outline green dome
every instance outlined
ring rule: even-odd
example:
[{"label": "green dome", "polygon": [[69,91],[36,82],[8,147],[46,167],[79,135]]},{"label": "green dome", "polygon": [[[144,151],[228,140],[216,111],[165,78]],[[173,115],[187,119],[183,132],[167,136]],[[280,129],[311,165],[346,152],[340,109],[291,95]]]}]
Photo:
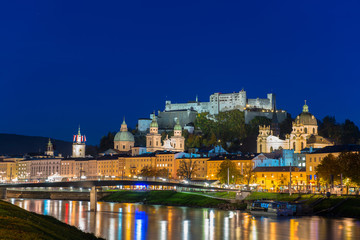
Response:
[{"label": "green dome", "polygon": [[180,124],[178,118],[176,121],[176,125],[174,126],[174,130],[177,131],[182,131],[182,128]]},{"label": "green dome", "polygon": [[133,134],[127,131],[123,131],[122,133],[121,131],[117,133],[114,138],[114,141],[122,141],[135,142]]},{"label": "green dome", "polygon": [[156,118],[155,116],[150,125],[150,128],[158,128],[158,124],[156,120]]}]

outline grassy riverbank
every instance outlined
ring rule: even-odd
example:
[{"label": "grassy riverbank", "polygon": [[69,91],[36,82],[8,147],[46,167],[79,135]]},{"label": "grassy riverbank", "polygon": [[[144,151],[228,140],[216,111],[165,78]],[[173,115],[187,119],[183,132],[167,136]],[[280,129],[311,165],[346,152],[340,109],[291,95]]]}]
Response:
[{"label": "grassy riverbank", "polygon": [[0,239],[16,240],[21,239],[21,240],[36,239],[57,239],[55,240],[82,239],[87,240],[98,239],[93,234],[85,233],[75,227],[66,224],[52,217],[29,212],[8,202],[0,201]]},{"label": "grassy riverbank", "polygon": [[292,194],[290,197],[289,194],[277,193],[273,193],[253,192],[244,200],[253,201],[251,200],[265,199],[281,201],[286,201],[290,202],[295,201],[303,203],[304,214],[315,215],[331,216],[338,217],[349,217],[360,218],[360,196],[337,196],[333,195],[328,198],[322,195],[308,194]]},{"label": "grassy riverbank", "polygon": [[213,198],[198,194],[178,192],[172,191],[128,191],[125,190],[121,191],[117,191],[112,194],[101,199],[101,201],[130,203],[141,202],[145,204],[163,205],[176,206],[201,207],[210,208],[231,209],[235,209],[244,208],[243,204],[236,204],[228,202],[230,201]]}]

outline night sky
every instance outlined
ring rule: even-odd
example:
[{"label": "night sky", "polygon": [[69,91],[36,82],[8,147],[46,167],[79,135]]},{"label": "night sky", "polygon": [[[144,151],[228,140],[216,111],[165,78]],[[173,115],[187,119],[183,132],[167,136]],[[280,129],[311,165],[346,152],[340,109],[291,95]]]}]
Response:
[{"label": "night sky", "polygon": [[200,101],[209,101],[209,95],[215,92],[225,93],[246,90],[249,98],[265,98],[267,93],[274,92],[277,96],[277,106],[290,112],[294,117],[301,112],[304,100],[308,100],[310,112],[320,119],[327,115],[334,115],[341,123],[347,118],[360,125],[359,97],[360,83],[360,5],[358,1],[283,1],[276,3],[269,1],[184,1],[18,1],[0,2],[0,95],[1,105],[0,132],[42,136],[71,141],[79,123],[90,144],[98,144],[101,137],[109,131],[118,131],[124,115],[129,126],[134,128],[138,118],[148,117],[153,110],[164,110],[165,99],[175,102],[194,100],[197,93]]}]

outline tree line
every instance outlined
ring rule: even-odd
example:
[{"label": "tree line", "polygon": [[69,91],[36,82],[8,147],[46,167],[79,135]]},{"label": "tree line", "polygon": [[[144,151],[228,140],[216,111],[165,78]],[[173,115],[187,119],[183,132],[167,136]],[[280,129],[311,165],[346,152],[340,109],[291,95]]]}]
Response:
[{"label": "tree line", "polygon": [[360,153],[358,152],[355,153],[351,152],[344,152],[336,157],[332,154],[327,155],[329,156],[324,157],[320,164],[315,168],[316,173],[318,177],[317,179],[320,185],[332,186],[341,184],[347,186],[356,185],[360,185]]}]

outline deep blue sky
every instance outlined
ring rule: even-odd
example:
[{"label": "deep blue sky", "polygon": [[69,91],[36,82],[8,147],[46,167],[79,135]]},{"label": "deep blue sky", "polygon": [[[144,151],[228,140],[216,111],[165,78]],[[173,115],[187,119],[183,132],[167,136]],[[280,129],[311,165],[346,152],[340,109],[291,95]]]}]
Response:
[{"label": "deep blue sky", "polygon": [[288,110],[293,117],[301,112],[304,99],[308,100],[310,111],[320,119],[327,115],[334,115],[341,122],[348,118],[360,125],[359,97],[360,83],[360,7],[358,1],[283,1],[276,3],[272,1],[188,1],[35,1],[16,1],[0,2],[0,97],[1,105],[0,132],[44,136],[71,141],[79,123],[90,144],[98,144],[100,137],[110,131],[118,130],[124,115],[130,127],[135,127],[138,118],[146,117],[155,109],[163,110],[166,98],[175,102],[184,102],[195,99],[197,93],[200,101],[208,101],[209,95],[215,92],[234,92],[244,88],[250,98],[264,98],[269,91],[276,93],[278,107]]}]

